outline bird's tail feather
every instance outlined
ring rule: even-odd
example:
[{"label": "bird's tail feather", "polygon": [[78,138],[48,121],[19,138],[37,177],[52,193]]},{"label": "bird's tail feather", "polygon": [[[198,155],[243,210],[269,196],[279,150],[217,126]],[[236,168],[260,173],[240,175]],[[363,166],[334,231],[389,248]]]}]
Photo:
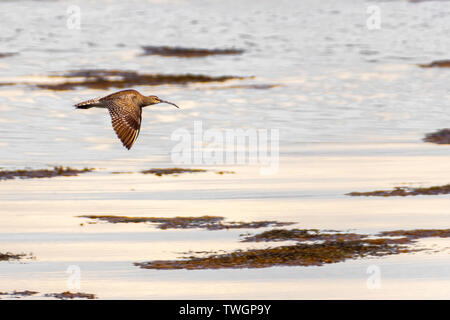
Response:
[{"label": "bird's tail feather", "polygon": [[74,106],[78,109],[88,109],[99,105],[99,99],[97,98],[93,99],[91,99],[77,104]]}]

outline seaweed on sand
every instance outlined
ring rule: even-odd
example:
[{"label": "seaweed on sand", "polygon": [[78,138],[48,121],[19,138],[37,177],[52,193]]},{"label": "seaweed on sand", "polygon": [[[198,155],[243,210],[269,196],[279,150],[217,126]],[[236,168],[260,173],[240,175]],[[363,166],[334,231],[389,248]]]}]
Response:
[{"label": "seaweed on sand", "polygon": [[42,89],[57,90],[72,90],[78,87],[82,87],[105,90],[111,88],[127,88],[139,85],[153,85],[176,84],[184,85],[190,83],[221,82],[233,79],[243,79],[243,77],[231,76],[212,76],[196,74],[143,74],[133,71],[109,70],[78,70],[70,71],[56,77],[63,77],[71,81],[59,83],[35,84],[35,86]]},{"label": "seaweed on sand", "polygon": [[65,300],[66,299],[76,299],[74,298],[81,299],[96,299],[96,298],[95,294],[85,293],[78,292],[74,293],[73,293],[69,291],[64,291],[66,292],[58,293],[52,293],[46,294],[43,296],[48,297],[53,297],[59,299]]},{"label": "seaweed on sand", "polygon": [[242,242],[259,241],[296,241],[296,244],[260,249],[236,250],[232,252],[220,254],[212,254],[205,257],[189,256],[176,260],[160,260],[145,262],[135,262],[136,266],[147,269],[186,269],[190,270],[203,269],[236,268],[261,268],[277,266],[320,266],[325,264],[341,262],[350,259],[369,257],[377,257],[418,251],[410,246],[418,239],[426,237],[450,237],[450,229],[434,229],[402,230],[381,232],[374,237],[369,237],[369,235],[331,231],[322,232],[316,229],[297,229],[287,230],[275,229],[252,236],[245,237]]},{"label": "seaweed on sand", "polygon": [[[69,291],[64,291],[66,292],[58,293],[52,293],[44,294],[43,297],[50,297],[63,300],[66,299],[96,299],[96,296],[94,294],[77,292],[73,293]],[[14,298],[26,297],[31,296],[38,294],[39,294],[39,292],[30,290],[18,291],[14,290],[16,291],[10,292],[0,292],[0,296],[8,296]]]},{"label": "seaweed on sand", "polygon": [[450,60],[437,60],[432,62],[428,64],[419,64],[420,67],[425,68],[439,67],[442,68],[449,68],[450,66]]},{"label": "seaweed on sand", "polygon": [[[156,168],[152,169],[146,170],[141,171],[141,173],[146,174],[153,174],[157,176],[170,175],[174,175],[176,176],[183,173],[201,173],[206,172],[209,170],[201,169],[200,169],[178,168]],[[226,171],[222,170],[220,171],[216,171],[216,174],[222,175],[225,174],[235,174],[235,172],[233,171]]]},{"label": "seaweed on sand", "polygon": [[10,296],[15,298],[26,297],[38,294],[40,292],[28,290],[22,291],[16,291],[16,290],[12,292],[0,292],[0,295],[5,296]]},{"label": "seaweed on sand", "polygon": [[213,55],[235,55],[242,54],[245,50],[230,48],[232,49],[210,49],[190,48],[180,47],[158,46],[143,46],[144,53],[141,55],[158,55],[167,57],[171,57],[194,58],[203,57]]},{"label": "seaweed on sand", "polygon": [[405,196],[428,195],[450,194],[450,184],[441,186],[423,187],[414,188],[408,187],[396,187],[392,190],[381,190],[366,192],[352,192],[345,194],[351,196],[380,196],[384,197],[397,196]]},{"label": "seaweed on sand", "polygon": [[33,256],[28,254],[23,253],[19,254],[14,254],[9,252],[3,253],[0,252],[0,261],[1,261],[20,260],[25,258],[29,258]]},{"label": "seaweed on sand", "polygon": [[425,138],[423,140],[426,142],[434,143],[439,144],[450,144],[450,129],[441,129],[441,130],[431,133],[426,134]]},{"label": "seaweed on sand", "polygon": [[79,174],[93,171],[93,168],[75,169],[68,167],[58,166],[60,167],[56,166],[52,169],[47,169],[29,170],[25,169],[19,170],[0,170],[0,180],[7,180],[17,178],[23,179],[40,178],[48,178],[60,176],[76,176]]},{"label": "seaweed on sand", "polygon": [[218,171],[215,173],[221,175],[226,174],[235,174],[235,172],[233,171],[226,171],[220,170],[222,171]]},{"label": "seaweed on sand", "polygon": [[416,229],[414,230],[404,230],[384,231],[379,233],[378,235],[383,237],[387,236],[392,237],[405,237],[411,240],[423,238],[434,237],[446,238],[450,237],[450,229]]},{"label": "seaweed on sand", "polygon": [[207,170],[203,169],[198,169],[178,168],[155,168],[157,169],[152,169],[141,171],[141,173],[146,174],[153,174],[157,176],[186,173],[190,173],[207,172]]},{"label": "seaweed on sand", "polygon": [[352,240],[356,241],[366,237],[366,235],[364,235],[353,233],[325,232],[323,232],[317,229],[293,229],[289,230],[283,229],[271,229],[273,230],[266,231],[253,236],[246,236],[241,242],[249,242],[274,241],[272,242],[281,241],[286,241],[291,240],[300,242],[303,241],[315,241],[320,240],[333,241],[337,241]]},{"label": "seaweed on sand", "polygon": [[395,246],[388,244],[372,244],[361,240],[359,241],[326,241],[322,243],[312,244],[300,244],[262,249],[236,250],[230,253],[213,255],[206,257],[192,257],[182,260],[160,260],[148,262],[135,263],[136,266],[148,269],[212,269],[225,268],[261,268],[277,266],[319,266],[328,263],[334,263],[350,259],[355,259],[359,257],[374,256],[380,256],[399,253],[406,250],[400,246]]},{"label": "seaweed on sand", "polygon": [[154,223],[159,229],[187,229],[200,228],[210,230],[237,229],[250,228],[257,228],[279,226],[283,226],[293,224],[289,222],[265,221],[245,222],[224,222],[224,217],[212,216],[190,217],[174,217],[170,218],[154,217],[131,217],[123,216],[101,215],[85,215],[79,217],[105,221],[111,223]]}]

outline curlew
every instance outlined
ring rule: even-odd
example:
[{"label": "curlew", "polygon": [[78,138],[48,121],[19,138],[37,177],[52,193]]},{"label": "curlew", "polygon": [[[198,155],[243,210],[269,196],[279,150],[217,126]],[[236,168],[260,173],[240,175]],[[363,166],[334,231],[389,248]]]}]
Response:
[{"label": "curlew", "polygon": [[79,103],[74,106],[78,109],[88,109],[93,107],[102,108],[107,108],[110,114],[112,121],[112,125],[118,137],[126,148],[130,149],[138,137],[140,129],[142,116],[142,108],[148,106],[160,103],[167,103],[179,108],[176,104],[163,100],[153,95],[145,96],[134,90],[124,90],[105,96],[106,97],[92,99]]}]

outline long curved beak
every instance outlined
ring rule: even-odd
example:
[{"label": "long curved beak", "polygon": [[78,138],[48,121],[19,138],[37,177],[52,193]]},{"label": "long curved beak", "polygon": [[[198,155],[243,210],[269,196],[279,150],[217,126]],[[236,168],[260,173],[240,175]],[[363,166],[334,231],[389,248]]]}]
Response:
[{"label": "long curved beak", "polygon": [[165,103],[170,104],[176,107],[176,108],[180,108],[175,104],[164,100],[160,100],[160,103]]}]

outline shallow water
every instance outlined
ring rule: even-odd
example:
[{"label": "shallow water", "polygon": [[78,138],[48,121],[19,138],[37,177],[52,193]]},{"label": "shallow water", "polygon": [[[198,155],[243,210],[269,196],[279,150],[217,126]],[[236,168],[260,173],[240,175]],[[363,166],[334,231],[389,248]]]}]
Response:
[{"label": "shallow water", "polygon": [[[161,230],[142,224],[89,224],[77,215],[106,214],[137,216],[222,216],[231,221],[277,220],[298,222],[297,227],[377,232],[381,230],[425,228],[449,228],[449,195],[396,198],[353,198],[344,195],[350,191],[386,190],[398,185],[427,186],[449,184],[450,148],[421,142],[425,133],[448,127],[449,69],[422,69],[416,65],[450,57],[448,43],[450,2],[354,1],[127,1],[81,1],[1,1],[0,12],[9,12],[1,18],[0,53],[15,52],[20,54],[0,59],[0,82],[21,82],[13,86],[0,86],[0,166],[5,169],[28,168],[40,169],[52,165],[97,168],[96,172],[73,177],[0,181],[0,252],[33,252],[36,260],[0,263],[0,291],[33,290],[43,293],[66,291],[69,265],[81,267],[81,290],[106,298],[450,298],[450,280],[448,241],[427,238],[419,243],[438,247],[432,252],[353,261],[317,267],[281,267],[261,269],[186,271],[143,270],[133,266],[133,262],[176,258],[184,251],[219,250],[254,247],[258,244],[238,243],[239,234],[258,230]],[[218,83],[134,87],[142,93],[153,94],[178,104],[181,110],[163,104],[144,109],[141,133],[131,151],[127,151],[116,137],[105,109],[74,110],[73,103],[114,92],[81,88],[70,92],[36,89],[25,84],[59,80],[48,76],[78,69],[117,69],[150,73],[255,76],[247,79]],[[138,173],[142,170],[157,167],[174,167],[170,152],[177,142],[170,135],[179,128],[194,131],[194,121],[201,121],[204,129],[280,129],[280,162],[277,174],[261,175],[258,165],[190,165],[194,168],[234,170],[235,174],[218,175],[212,172],[158,177]],[[245,49],[243,55],[215,56],[193,59],[141,56],[145,45]],[[381,11],[381,30],[369,30],[366,26],[368,5],[377,5]],[[67,28],[67,8],[76,4],[81,10],[81,30]],[[366,284],[370,264],[381,269],[381,289],[369,289]],[[271,89],[219,88],[255,84],[276,84]],[[111,174],[115,171],[129,171],[133,174]]]}]

